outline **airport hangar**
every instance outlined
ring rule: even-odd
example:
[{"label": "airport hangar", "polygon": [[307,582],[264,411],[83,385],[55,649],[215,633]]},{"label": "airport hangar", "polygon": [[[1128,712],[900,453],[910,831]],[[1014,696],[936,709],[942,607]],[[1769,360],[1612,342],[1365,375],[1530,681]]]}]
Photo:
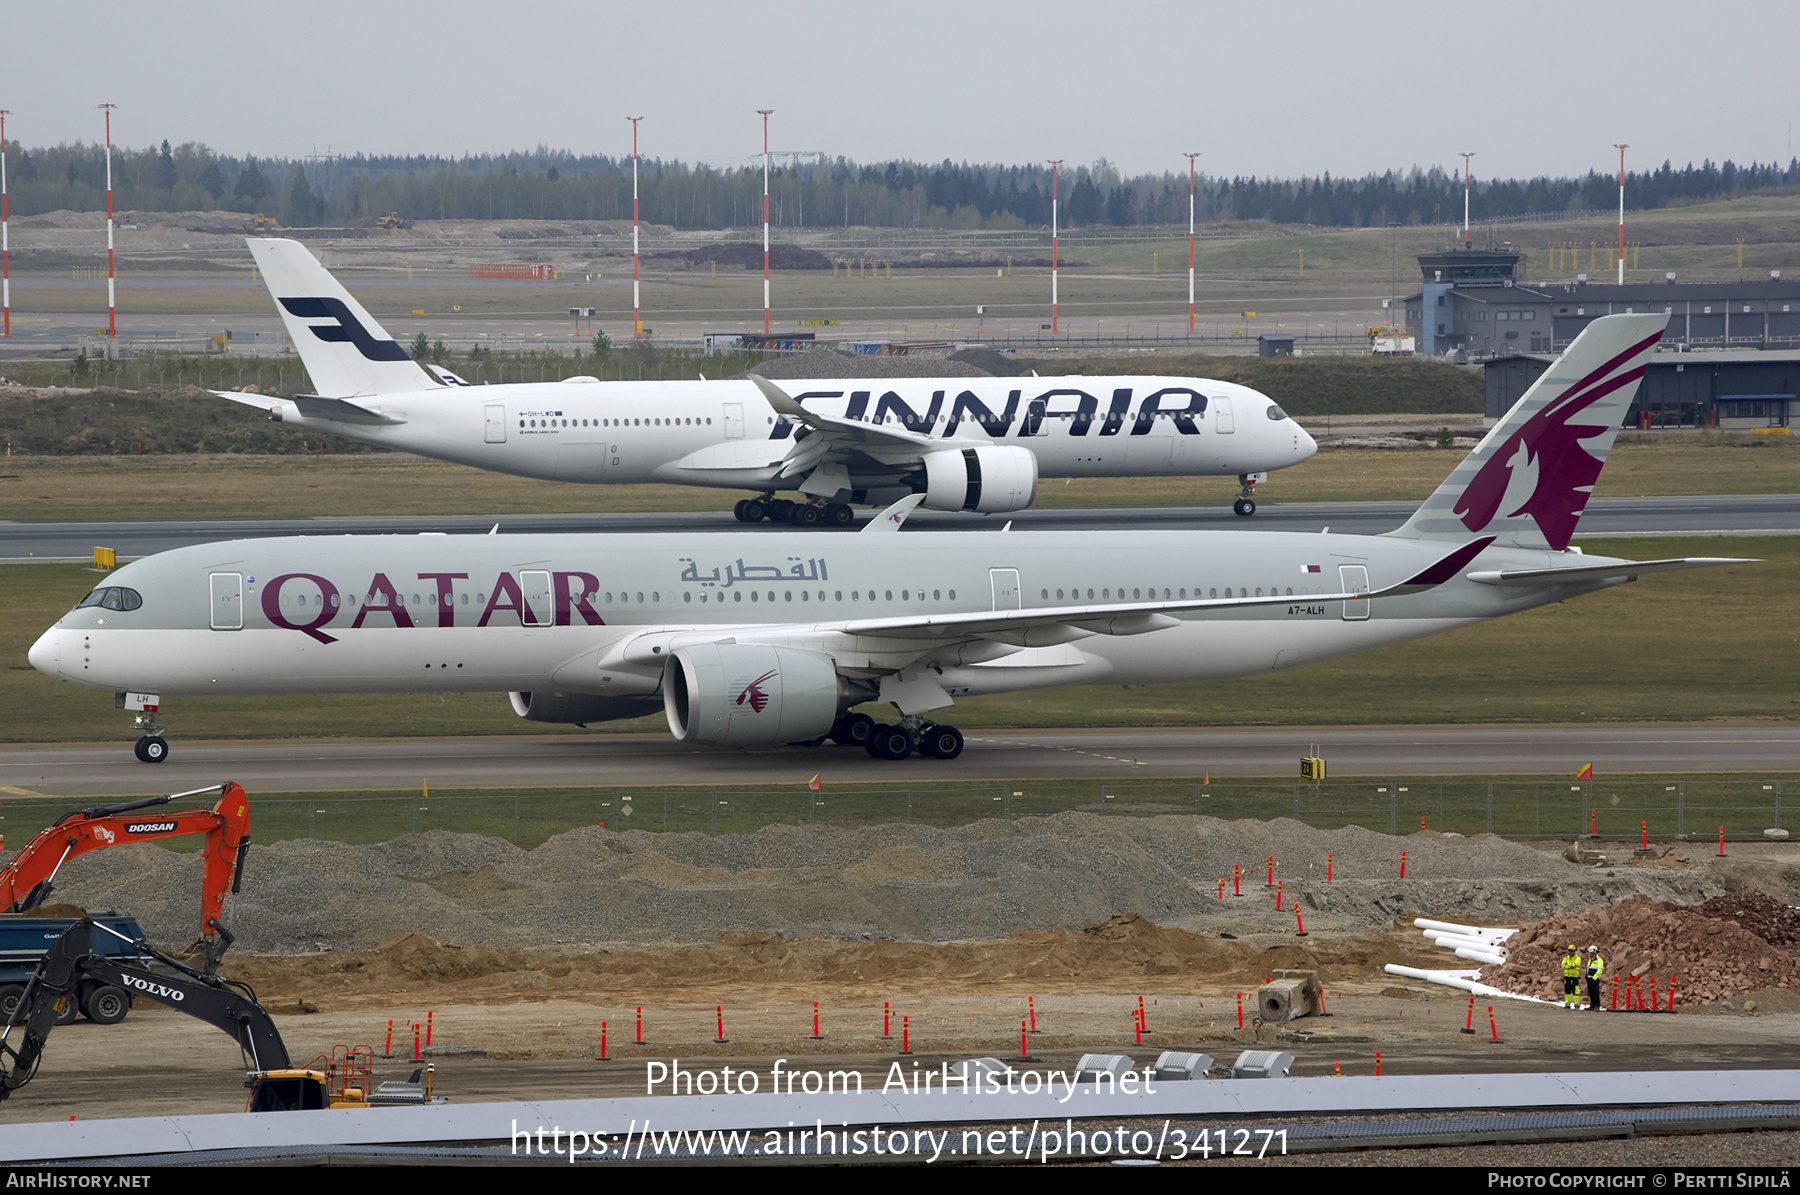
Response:
[{"label": "airport hangar", "polygon": [[1715,427],[1725,430],[1789,429],[1800,414],[1800,281],[1783,281],[1775,270],[1767,280],[1679,283],[1670,276],[1663,282],[1616,285],[1519,283],[1522,253],[1491,250],[1453,250],[1419,255],[1423,289],[1405,300],[1408,330],[1425,354],[1460,349],[1485,359],[1485,415],[1490,424],[1502,416],[1591,321],[1607,314],[1662,311],[1670,316],[1662,351],[1653,359],[1624,423],[1629,427]]}]

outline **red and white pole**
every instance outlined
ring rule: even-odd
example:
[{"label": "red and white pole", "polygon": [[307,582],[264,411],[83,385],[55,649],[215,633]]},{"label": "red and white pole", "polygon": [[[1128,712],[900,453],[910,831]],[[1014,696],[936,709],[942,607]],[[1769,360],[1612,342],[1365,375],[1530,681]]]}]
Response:
[{"label": "red and white pole", "polygon": [[1059,331],[1058,316],[1058,232],[1057,168],[1062,160],[1049,160],[1052,167],[1052,323],[1051,330],[1054,336]]},{"label": "red and white pole", "polygon": [[1196,187],[1195,160],[1200,155],[1196,153],[1187,153],[1190,160],[1190,213],[1188,295],[1188,330],[1191,336],[1195,329],[1195,247]]},{"label": "red and white pole", "polygon": [[115,286],[113,198],[111,169],[110,112],[116,105],[109,103],[98,105],[105,112],[106,132],[107,237],[108,243],[108,295],[109,317],[108,338],[116,338],[116,305]]},{"label": "red and white pole", "polygon": [[768,336],[771,331],[770,292],[770,254],[769,189],[770,156],[768,138],[768,117],[774,110],[757,110],[763,118],[764,148],[763,242],[764,257],[763,297],[764,301],[764,335]]},{"label": "red and white pole", "polygon": [[1625,188],[1624,151],[1628,148],[1628,144],[1616,144],[1615,146],[1620,152],[1619,189],[1618,244],[1618,284],[1622,286],[1624,282],[1625,263],[1624,252],[1624,206]]},{"label": "red and white pole", "polygon": [[10,338],[10,270],[6,174],[6,145],[4,129],[4,117],[10,110],[0,110],[0,311],[3,311],[4,327],[3,335]]},{"label": "red and white pole", "polygon": [[641,337],[643,333],[641,318],[639,252],[639,168],[638,125],[643,117],[627,117],[633,125],[633,276],[634,338]]},{"label": "red and white pole", "polygon": [[1463,227],[1463,240],[1465,249],[1470,247],[1470,165],[1469,159],[1476,155],[1472,152],[1459,154],[1465,159],[1465,207]]}]

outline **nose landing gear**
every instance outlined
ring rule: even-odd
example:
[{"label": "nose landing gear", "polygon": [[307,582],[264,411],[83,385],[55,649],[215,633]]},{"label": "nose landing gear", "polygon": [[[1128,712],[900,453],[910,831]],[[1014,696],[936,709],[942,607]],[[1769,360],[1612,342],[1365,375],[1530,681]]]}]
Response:
[{"label": "nose landing gear", "polygon": [[1267,477],[1263,472],[1239,475],[1240,485],[1239,495],[1233,504],[1234,514],[1245,517],[1255,514],[1254,486]]},{"label": "nose landing gear", "polygon": [[164,737],[164,729],[157,724],[156,717],[159,707],[155,696],[147,694],[122,694],[118,695],[117,702],[120,708],[139,710],[134,716],[133,725],[141,734],[134,746],[134,753],[141,762],[160,763],[165,761],[169,752],[169,747]]}]

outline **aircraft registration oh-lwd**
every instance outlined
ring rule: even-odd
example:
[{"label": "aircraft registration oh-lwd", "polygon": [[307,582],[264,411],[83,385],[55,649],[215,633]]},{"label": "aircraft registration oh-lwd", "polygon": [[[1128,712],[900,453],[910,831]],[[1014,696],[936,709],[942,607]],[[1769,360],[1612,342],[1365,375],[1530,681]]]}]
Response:
[{"label": "aircraft registration oh-lwd", "polygon": [[[726,533],[298,537],[214,543],[166,552],[121,567],[32,646],[30,662],[50,676],[112,693],[140,715],[139,758],[157,761],[168,751],[155,715],[168,696],[468,691],[506,692],[525,719],[584,724],[663,711],[677,740],[705,746],[806,743],[828,736],[882,758],[956,756],[963,736],[930,717],[962,697],[1068,684],[1170,683],[1267,673],[1433,634],[1627,582],[1645,573],[1731,562],[1717,559],[1625,560],[1584,555],[1569,542],[1665,323],[1662,315],[1615,315],[1596,320],[1400,529],[1376,536],[1256,531],[897,532],[919,495],[903,498],[856,536]],[[891,704],[897,717],[882,725],[850,708],[867,700]]]},{"label": "aircraft registration oh-lwd", "polygon": [[[781,388],[763,379],[604,383],[589,375],[556,382],[472,387],[448,370],[414,361],[304,246],[292,240],[255,238],[247,241],[318,394],[283,399],[223,390],[221,396],[264,409],[276,420],[412,453],[525,477],[597,484],[666,483],[754,491],[734,509],[744,523],[772,519],[802,526],[847,526],[855,519],[850,502],[888,503],[918,492],[928,510],[1004,513],[1031,506],[1040,477],[1237,476],[1242,484],[1234,508],[1240,516],[1254,513],[1253,485],[1269,472],[1300,463],[1316,453],[1316,442],[1265,395],[1234,383],[1177,377],[945,378],[821,380]],[[779,491],[798,491],[800,501],[774,497]]]}]

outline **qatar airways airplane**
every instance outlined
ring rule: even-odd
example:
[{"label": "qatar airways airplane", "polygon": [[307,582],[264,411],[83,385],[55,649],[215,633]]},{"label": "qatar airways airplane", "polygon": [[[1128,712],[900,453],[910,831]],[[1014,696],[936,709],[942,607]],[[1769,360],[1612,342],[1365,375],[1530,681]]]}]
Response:
[{"label": "qatar airways airplane", "polygon": [[[1269,673],[1409,640],[1625,583],[1644,573],[1738,562],[1713,558],[1635,561],[1585,555],[1569,542],[1667,318],[1661,315],[1616,315],[1595,320],[1402,528],[1377,536],[1246,531],[899,532],[918,494],[900,500],[856,535],[710,533],[295,537],[214,543],[169,551],[120,567],[34,644],[28,658],[48,676],[117,695],[118,705],[139,712],[138,758],[159,762],[169,751],[157,718],[166,699],[193,695],[504,691],[522,718],[582,725],[663,711],[676,739],[701,746],[808,743],[831,737],[882,758],[957,756],[963,736],[935,716],[962,697],[1071,684],[1166,684]],[[894,708],[882,725],[851,707],[876,700]]]},{"label": "qatar airways airplane", "polygon": [[[1148,376],[970,379],[822,380],[779,387],[758,377],[726,381],[604,382],[588,375],[555,382],[473,387],[448,370],[415,362],[299,242],[255,237],[247,241],[318,394],[284,399],[225,390],[219,395],[263,409],[275,420],[409,452],[525,477],[599,484],[666,483],[753,491],[734,510],[744,523],[770,518],[803,526],[847,526],[855,519],[850,502],[888,503],[917,492],[927,509],[1001,514],[1031,506],[1039,477],[1238,476],[1237,514],[1254,514],[1253,486],[1269,472],[1300,463],[1317,452],[1313,438],[1263,394],[1240,385],[1194,378]],[[800,501],[774,496],[797,490]]]}]

